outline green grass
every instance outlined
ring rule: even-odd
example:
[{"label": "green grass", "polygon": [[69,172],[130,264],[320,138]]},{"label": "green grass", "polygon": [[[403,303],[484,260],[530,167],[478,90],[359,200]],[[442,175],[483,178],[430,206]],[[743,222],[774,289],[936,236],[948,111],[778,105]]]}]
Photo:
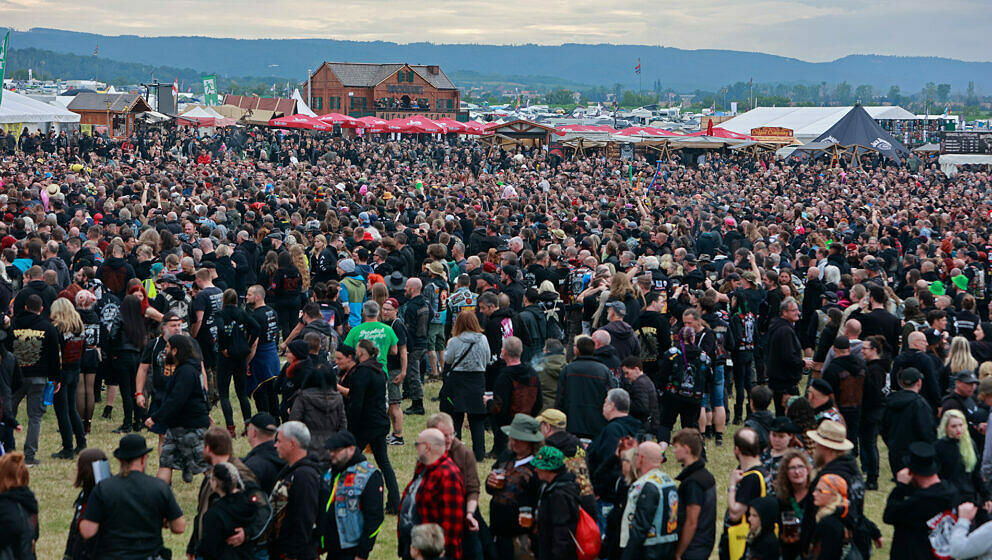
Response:
[{"label": "green grass", "polygon": [[[78,492],[71,486],[75,470],[75,462],[50,459],[49,455],[59,449],[60,445],[54,411],[48,410],[44,416],[38,457],[42,464],[31,469],[31,486],[40,504],[40,538],[37,544],[38,559],[61,558],[72,513],[72,504]],[[401,492],[412,475],[416,460],[413,442],[425,425],[426,416],[407,416],[404,420],[405,446],[389,447],[390,459],[396,472]],[[720,448],[708,442],[709,468],[717,479],[718,515],[721,520],[726,506],[726,490],[729,473],[737,466],[732,451],[732,435],[736,427],[730,426],[725,437],[726,444]],[[886,451],[880,441],[881,461],[883,472],[880,491],[868,493],[865,509],[867,516],[879,525],[885,537],[884,548],[874,556],[878,558],[888,558],[892,528],[881,523],[885,500],[893,485],[888,479]],[[88,445],[103,449],[109,457],[120,437],[110,432],[122,421],[119,399],[112,420],[94,419]],[[391,559],[397,557],[396,516],[388,516],[371,556],[375,559]],[[189,524],[195,514],[197,493],[201,479],[198,475],[191,484],[183,483],[177,472],[173,482],[173,489]],[[167,532],[164,541],[172,549],[174,558],[184,558],[188,535],[173,535]],[[427,414],[437,412],[437,404],[428,400],[440,390],[440,383],[425,384]],[[247,439],[238,437],[235,441],[235,455],[244,456],[249,450]],[[669,462],[663,467],[673,478],[681,469],[669,452]],[[147,472],[153,476],[158,466],[157,453],[150,456]],[[224,425],[221,410],[217,407],[210,413],[215,423]],[[483,491],[480,508],[488,516],[488,495]],[[488,473],[491,462],[480,465],[480,479]],[[240,429],[243,424],[235,401],[235,419]],[[24,431],[16,435],[18,446],[23,444]],[[20,420],[26,426],[26,414],[22,406]],[[98,403],[97,416],[102,411],[103,403]],[[468,437],[467,426],[462,435]],[[112,468],[115,473],[118,467],[115,463]],[[149,444],[153,445],[153,438],[149,437]],[[154,435],[142,432],[146,437]]]}]

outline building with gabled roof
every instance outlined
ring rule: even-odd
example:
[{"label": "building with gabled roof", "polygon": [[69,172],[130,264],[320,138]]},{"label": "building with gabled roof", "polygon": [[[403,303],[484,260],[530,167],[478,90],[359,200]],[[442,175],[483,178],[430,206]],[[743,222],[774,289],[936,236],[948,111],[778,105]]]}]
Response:
[{"label": "building with gabled roof", "polygon": [[300,90],[310,107],[316,114],[341,113],[354,117],[374,116],[385,119],[425,116],[432,119],[457,117],[460,104],[460,92],[440,67],[435,65],[413,65],[402,63],[379,64],[369,63],[325,62],[308,79],[300,84]]},{"label": "building with gabled roof", "polygon": [[68,104],[66,108],[70,111],[80,115],[80,124],[84,132],[95,127],[106,127],[112,137],[117,138],[129,137],[133,132],[135,125],[135,117],[139,114],[153,110],[143,96],[136,93],[99,93],[86,92],[77,94]]}]

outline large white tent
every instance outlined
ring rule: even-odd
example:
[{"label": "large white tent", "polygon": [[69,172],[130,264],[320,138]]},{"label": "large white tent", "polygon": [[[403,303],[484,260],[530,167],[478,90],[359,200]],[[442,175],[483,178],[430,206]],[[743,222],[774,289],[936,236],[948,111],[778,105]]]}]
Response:
[{"label": "large white tent", "polygon": [[[842,107],[759,107],[746,112],[720,124],[722,128],[741,134],[750,134],[752,129],[763,127],[779,127],[793,129],[795,138],[805,143],[813,140],[829,129],[851,110],[852,106]],[[864,108],[874,120],[912,120],[916,118],[914,114],[898,106],[865,106]]]},{"label": "large white tent", "polygon": [[55,124],[57,129],[66,124],[79,123],[81,116],[58,106],[48,104],[9,90],[4,90],[0,102],[0,123],[8,132],[19,134],[24,125],[32,129],[41,128],[47,130],[49,124]]},{"label": "large white tent", "polygon": [[309,107],[305,101],[304,101],[298,88],[293,91],[291,98],[297,100],[297,110],[298,114],[303,114],[311,117],[315,117],[317,116]]}]

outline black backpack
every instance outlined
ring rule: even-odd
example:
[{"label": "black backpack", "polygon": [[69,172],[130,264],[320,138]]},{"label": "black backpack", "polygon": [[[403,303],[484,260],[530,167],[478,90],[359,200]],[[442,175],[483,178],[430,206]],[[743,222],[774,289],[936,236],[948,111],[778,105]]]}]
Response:
[{"label": "black backpack", "polygon": [[672,371],[668,385],[666,389],[670,394],[687,401],[694,402],[701,402],[704,394],[706,394],[713,373],[710,360],[705,352],[700,352],[690,360],[686,358],[684,344],[681,349],[673,348],[669,350],[668,357],[672,366]]},{"label": "black backpack", "polygon": [[250,481],[245,481],[245,488],[244,492],[249,496],[250,500],[255,507],[254,513],[251,521],[248,525],[244,527],[245,538],[258,546],[265,545],[267,540],[268,529],[271,524],[273,511],[267,495],[264,491],[256,482]]},{"label": "black backpack", "polygon": [[243,322],[235,320],[225,321],[219,330],[219,347],[227,352],[226,357],[233,360],[243,360],[249,356],[251,348],[247,331],[247,327]]}]

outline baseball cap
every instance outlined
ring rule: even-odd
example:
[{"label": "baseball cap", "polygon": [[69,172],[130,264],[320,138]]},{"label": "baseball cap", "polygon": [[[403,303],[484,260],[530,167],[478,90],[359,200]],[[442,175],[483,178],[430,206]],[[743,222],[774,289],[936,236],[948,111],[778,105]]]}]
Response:
[{"label": "baseball cap", "polygon": [[555,428],[562,429],[566,428],[567,422],[567,416],[560,410],[552,408],[549,408],[540,413],[536,418],[539,422],[546,423]]},{"label": "baseball cap", "polygon": [[249,423],[259,429],[270,432],[275,432],[279,425],[277,419],[267,412],[257,412],[249,421]]},{"label": "baseball cap", "polygon": [[618,314],[622,316],[626,316],[626,307],[624,303],[620,301],[613,301],[606,304],[607,308],[612,310]]}]

